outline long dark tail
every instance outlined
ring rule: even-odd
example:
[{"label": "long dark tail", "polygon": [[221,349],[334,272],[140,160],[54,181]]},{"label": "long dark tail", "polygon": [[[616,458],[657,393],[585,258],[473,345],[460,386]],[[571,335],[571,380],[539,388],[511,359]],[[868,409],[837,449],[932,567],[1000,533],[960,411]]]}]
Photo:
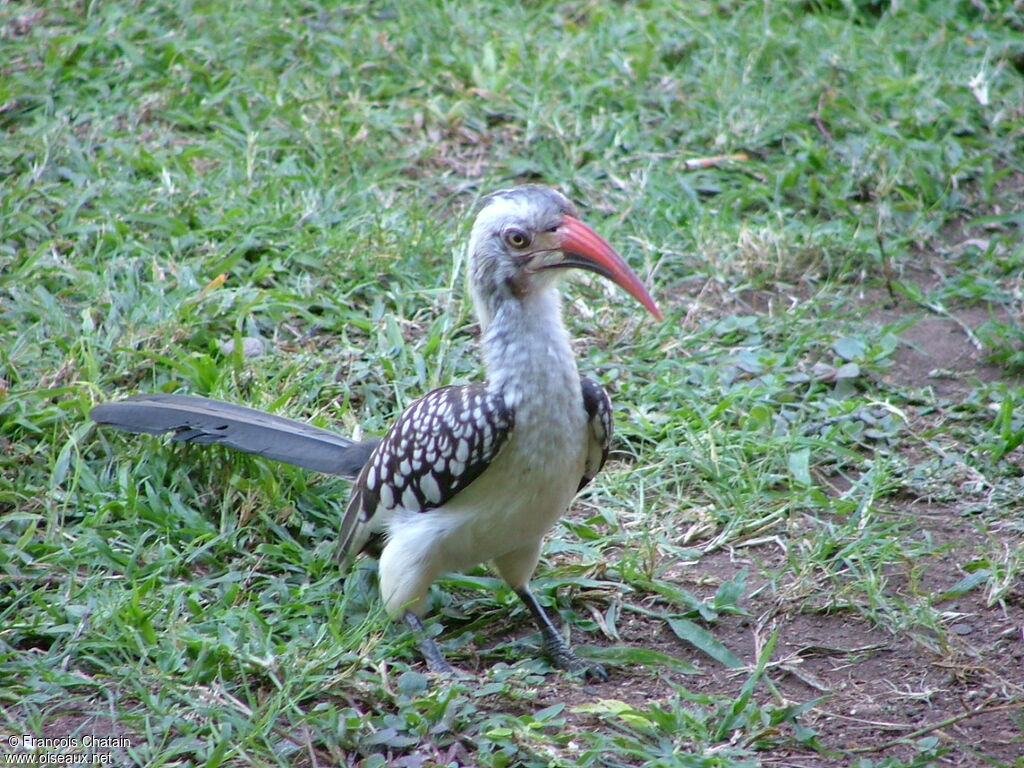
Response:
[{"label": "long dark tail", "polygon": [[95,422],[128,431],[152,434],[174,433],[171,440],[222,445],[240,451],[258,455],[320,472],[355,479],[380,440],[376,438],[358,442],[321,428],[250,408],[197,396],[152,394],[134,396],[122,401],[100,404],[92,409],[90,416]]}]

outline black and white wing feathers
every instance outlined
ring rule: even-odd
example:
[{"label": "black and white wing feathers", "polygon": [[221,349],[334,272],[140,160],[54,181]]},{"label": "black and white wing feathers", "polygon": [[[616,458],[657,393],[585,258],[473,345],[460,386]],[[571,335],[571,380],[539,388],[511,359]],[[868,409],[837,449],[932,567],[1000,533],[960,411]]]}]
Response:
[{"label": "black and white wing feathers", "polygon": [[372,454],[355,482],[339,533],[339,551],[344,554],[354,554],[366,544],[373,526],[367,526],[375,514],[391,513],[399,509],[422,512],[442,506],[483,472],[508,441],[514,422],[514,413],[499,395],[489,394],[485,384],[447,386],[432,391],[409,406],[389,430]]},{"label": "black and white wing feathers", "polygon": [[588,416],[588,445],[584,474],[580,481],[579,490],[586,486],[598,473],[606,461],[612,441],[613,431],[612,405],[607,393],[599,383],[587,377],[581,377],[581,384],[584,406]]}]

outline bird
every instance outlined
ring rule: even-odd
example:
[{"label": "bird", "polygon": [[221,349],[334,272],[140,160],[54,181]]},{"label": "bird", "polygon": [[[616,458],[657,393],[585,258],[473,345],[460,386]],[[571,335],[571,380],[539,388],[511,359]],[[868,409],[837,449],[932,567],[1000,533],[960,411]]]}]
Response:
[{"label": "bird", "polygon": [[579,657],[562,637],[529,586],[547,534],[606,462],[613,435],[612,404],[601,384],[580,374],[562,314],[560,281],[571,270],[590,271],[620,286],[660,322],[662,315],[645,286],[615,249],[580,218],[575,205],[556,188],[538,185],[522,185],[489,193],[479,204],[468,242],[469,289],[478,321],[485,380],[437,388],[409,404],[382,437],[358,441],[324,429],[251,408],[192,395],[144,394],[96,405],[89,414],[97,424],[148,434],[172,433],[172,440],[215,444],[354,480],[339,527],[338,548],[346,560],[362,552],[378,559],[378,589],[389,616],[402,621],[416,634],[428,671],[454,671],[423,625],[430,586],[439,576],[488,562],[528,608],[541,632],[543,650],[554,666],[596,682],[609,679],[602,665]]}]

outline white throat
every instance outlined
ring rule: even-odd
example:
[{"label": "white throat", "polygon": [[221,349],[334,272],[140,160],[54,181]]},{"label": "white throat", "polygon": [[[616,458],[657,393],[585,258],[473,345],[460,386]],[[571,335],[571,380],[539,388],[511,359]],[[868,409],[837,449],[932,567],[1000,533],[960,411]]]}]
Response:
[{"label": "white throat", "polygon": [[484,330],[482,341],[484,359],[489,390],[502,395],[509,407],[516,408],[527,402],[543,400],[560,402],[566,397],[579,398],[579,385],[577,368],[569,337],[561,318],[561,296],[553,285],[544,290],[533,292],[522,299],[502,302]]}]

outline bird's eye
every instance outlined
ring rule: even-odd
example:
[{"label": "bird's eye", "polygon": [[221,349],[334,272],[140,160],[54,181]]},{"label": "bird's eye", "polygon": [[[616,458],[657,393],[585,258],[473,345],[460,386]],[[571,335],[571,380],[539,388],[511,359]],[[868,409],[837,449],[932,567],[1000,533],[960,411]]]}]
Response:
[{"label": "bird's eye", "polygon": [[530,243],[530,238],[526,233],[521,230],[515,228],[507,230],[504,234],[504,241],[510,246],[517,249],[521,249],[527,247]]}]

